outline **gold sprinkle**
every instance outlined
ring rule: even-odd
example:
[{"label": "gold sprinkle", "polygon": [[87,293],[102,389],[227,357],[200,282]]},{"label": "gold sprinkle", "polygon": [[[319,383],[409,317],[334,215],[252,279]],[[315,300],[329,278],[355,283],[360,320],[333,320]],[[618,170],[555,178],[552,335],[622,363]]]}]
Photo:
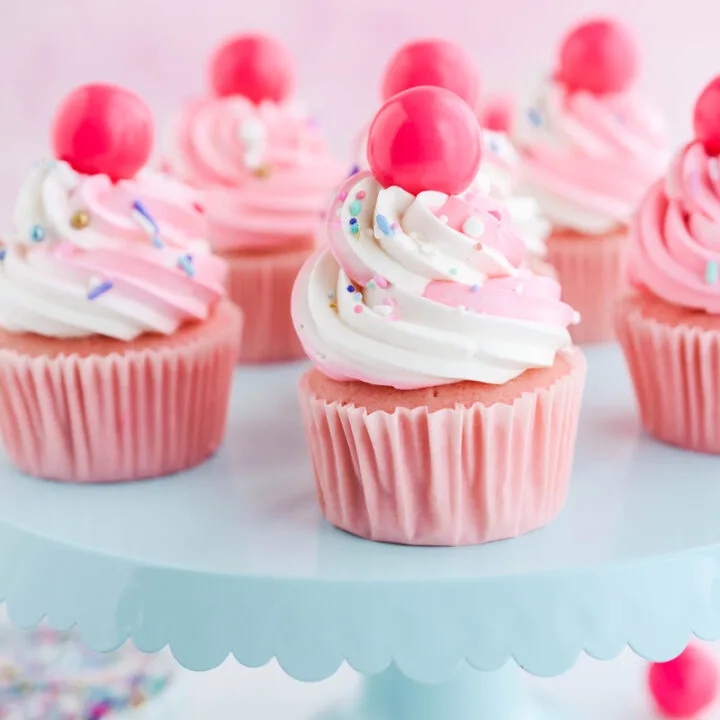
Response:
[{"label": "gold sprinkle", "polygon": [[338,307],[337,303],[333,302],[334,303],[330,303],[330,308],[337,311]]},{"label": "gold sprinkle", "polygon": [[73,214],[70,221],[71,225],[74,229],[80,230],[85,228],[89,225],[90,221],[90,217],[88,213],[83,210],[79,210]]},{"label": "gold sprinkle", "polygon": [[266,163],[261,165],[254,170],[254,175],[259,178],[268,178],[272,173],[272,167]]}]

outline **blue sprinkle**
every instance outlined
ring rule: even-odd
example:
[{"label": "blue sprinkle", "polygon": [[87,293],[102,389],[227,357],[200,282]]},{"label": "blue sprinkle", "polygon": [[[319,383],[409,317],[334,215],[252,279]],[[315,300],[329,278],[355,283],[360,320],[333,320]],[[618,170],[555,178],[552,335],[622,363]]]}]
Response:
[{"label": "blue sprinkle", "polygon": [[360,302],[363,300],[363,296],[361,292],[355,292],[353,295],[354,300],[358,301],[356,302]]},{"label": "blue sprinkle", "polygon": [[354,217],[349,220],[350,225],[356,225],[358,221],[357,222],[357,218]]},{"label": "blue sprinkle", "polygon": [[155,248],[159,249],[163,249],[165,246],[164,242],[161,239],[157,234],[153,234],[152,239],[152,243]]},{"label": "blue sprinkle", "polygon": [[359,234],[359,227],[357,224],[353,224],[350,226],[350,230],[352,234]]},{"label": "blue sprinkle", "polygon": [[353,216],[358,216],[362,209],[362,204],[359,200],[354,200],[349,207],[350,214]]},{"label": "blue sprinkle", "polygon": [[712,260],[707,262],[705,275],[705,279],[708,284],[715,284],[718,282],[719,270],[718,263]]},{"label": "blue sprinkle", "polygon": [[528,109],[527,114],[528,119],[533,126],[538,127],[542,124],[542,118],[540,114],[536,108],[532,107]]},{"label": "blue sprinkle", "polygon": [[96,299],[107,292],[113,288],[113,283],[110,281],[105,281],[92,289],[88,292],[87,299],[92,301]]},{"label": "blue sprinkle", "polygon": [[489,146],[490,149],[493,154],[499,154],[500,150],[499,146],[496,140],[494,138],[490,140]]},{"label": "blue sprinkle", "polygon": [[150,224],[154,231],[153,235],[157,235],[159,232],[159,228],[157,224],[152,216],[142,202],[138,200],[135,200],[132,205],[133,209],[137,211],[141,215],[145,218],[146,221]]},{"label": "blue sprinkle", "polygon": [[354,293],[356,289],[355,288],[352,284],[350,285],[348,285],[347,288],[346,287],[348,293]]},{"label": "blue sprinkle", "polygon": [[0,262],[4,261],[7,255],[7,249],[5,248],[0,248]]},{"label": "blue sprinkle", "polygon": [[177,263],[179,268],[181,268],[188,276],[193,277],[196,273],[195,266],[194,268],[192,255],[188,254],[179,257]]},{"label": "blue sprinkle", "polygon": [[379,228],[384,235],[389,236],[394,235],[393,230],[389,221],[384,215],[378,214],[376,217],[376,222]]},{"label": "blue sprinkle", "polygon": [[471,287],[471,291],[472,293],[476,293],[479,291],[480,287],[478,284],[473,284]]},{"label": "blue sprinkle", "polygon": [[360,172],[360,168],[358,164],[354,164],[350,170],[348,177],[351,177],[355,175]]},{"label": "blue sprinkle", "polygon": [[30,231],[30,239],[34,242],[38,242],[42,241],[45,237],[45,230],[41,226],[36,224],[37,225],[33,225]]}]

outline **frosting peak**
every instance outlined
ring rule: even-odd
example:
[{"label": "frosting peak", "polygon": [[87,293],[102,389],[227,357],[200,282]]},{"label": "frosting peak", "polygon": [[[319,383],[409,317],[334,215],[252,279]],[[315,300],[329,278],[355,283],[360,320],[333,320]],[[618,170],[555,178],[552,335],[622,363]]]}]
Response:
[{"label": "frosting peak", "polygon": [[129,341],[145,332],[173,333],[185,320],[206,318],[213,303],[222,296],[226,271],[225,262],[210,255],[205,239],[205,221],[193,191],[167,177],[144,170],[134,178],[113,183],[104,175],[80,175],[64,162],[49,161],[35,167],[22,187],[15,211],[15,230],[0,261],[0,326],[15,332],[31,332],[54,337],[79,337],[98,334]]},{"label": "frosting peak", "polygon": [[518,119],[515,130],[515,141],[523,157],[524,190],[538,199],[543,213],[554,225],[589,234],[601,234],[627,223],[648,185],[662,172],[666,162],[665,138],[660,117],[630,93],[600,95],[581,90],[571,91],[557,81],[544,83],[534,103]]},{"label": "frosting peak", "polygon": [[403,389],[429,387],[465,380],[501,384],[530,368],[553,365],[555,353],[571,341],[566,327],[577,319],[573,310],[560,301],[560,289],[556,281],[534,275],[522,267],[525,249],[501,203],[472,190],[455,197],[430,190],[413,195],[398,187],[383,188],[369,172],[363,172],[348,180],[334,200],[326,223],[330,245],[307,263],[297,281],[293,298],[293,319],[306,351],[326,375],[341,380],[356,380]]},{"label": "frosting peak", "polygon": [[717,158],[709,158],[700,142],[692,142],[681,149],[674,158],[665,178],[656,182],[645,197],[634,219],[629,256],[629,272],[631,280],[669,303],[714,314],[720,314],[720,165]]}]

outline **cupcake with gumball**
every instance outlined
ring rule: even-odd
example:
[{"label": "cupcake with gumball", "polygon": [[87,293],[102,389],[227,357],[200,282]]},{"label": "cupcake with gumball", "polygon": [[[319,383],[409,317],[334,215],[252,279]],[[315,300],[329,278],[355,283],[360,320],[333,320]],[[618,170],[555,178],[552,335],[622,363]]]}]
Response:
[{"label": "cupcake with gumball", "polygon": [[548,259],[557,271],[565,299],[581,313],[584,322],[573,330],[573,339],[581,343],[603,342],[614,339],[613,310],[616,297],[623,287],[628,228],[632,214],[650,183],[661,173],[667,161],[666,140],[661,119],[633,90],[640,71],[640,56],[635,37],[619,22],[603,19],[581,22],[564,37],[559,48],[557,69],[551,78],[543,82],[530,103],[520,108],[513,127],[513,139],[523,158],[523,191],[537,199],[544,216],[552,223],[552,233],[548,239]]},{"label": "cupcake with gumball", "polygon": [[574,310],[561,300],[558,282],[535,274],[524,264],[526,248],[502,203],[470,186],[480,167],[483,145],[475,112],[455,94],[443,88],[422,86],[393,95],[380,109],[369,127],[367,153],[370,168],[349,178],[333,200],[326,221],[327,246],[307,262],[297,279],[293,296],[293,321],[314,367],[301,377],[299,393],[320,506],[330,524],[371,540],[417,545],[468,545],[516,536],[547,524],[559,514],[566,500],[585,373],[584,355],[572,345],[567,327],[579,320]]},{"label": "cupcake with gumball", "polygon": [[[424,86],[442,87],[456,94],[480,117],[486,105],[481,102],[481,78],[478,66],[468,51],[455,42],[437,38],[425,38],[409,42],[402,46],[392,55],[385,68],[381,84],[381,98],[383,102],[409,88]],[[504,203],[528,249],[527,261],[536,271],[551,275],[553,271],[543,260],[546,253],[545,239],[550,229],[548,222],[541,216],[537,202],[531,197],[518,194],[519,172],[519,158],[504,128],[489,126],[483,136],[484,149],[480,169],[472,184],[483,194],[488,194]],[[356,142],[356,170],[368,168],[366,152],[368,128],[366,126]]]},{"label": "cupcake with gumball", "polygon": [[15,207],[14,230],[0,253],[0,437],[11,462],[22,472],[43,478],[79,482],[127,481],[171,473],[198,465],[217,449],[224,435],[232,376],[241,333],[241,314],[225,297],[226,263],[210,253],[205,218],[199,207],[196,192],[174,180],[145,168],[153,143],[153,121],[147,106],[137,95],[113,85],[92,84],[79,87],[62,100],[52,124],[53,158],[35,164],[21,188]]},{"label": "cupcake with gumball", "polygon": [[290,360],[303,355],[290,318],[290,294],[299,268],[316,247],[321,216],[328,197],[347,171],[331,157],[317,121],[291,99],[296,84],[293,60],[288,50],[277,40],[260,34],[243,34],[228,39],[215,50],[209,62],[209,90],[206,96],[190,102],[182,109],[172,132],[165,162],[167,170],[202,193],[212,249],[229,263],[229,296],[246,313],[240,360],[248,363]]},{"label": "cupcake with gumball", "polygon": [[720,454],[720,271],[720,77],[716,77],[700,94],[694,110],[695,138],[676,152],[666,173],[651,185],[633,220],[628,257],[628,275],[631,287],[616,307],[617,331],[633,380],[643,426],[649,433],[662,441],[688,449]]}]

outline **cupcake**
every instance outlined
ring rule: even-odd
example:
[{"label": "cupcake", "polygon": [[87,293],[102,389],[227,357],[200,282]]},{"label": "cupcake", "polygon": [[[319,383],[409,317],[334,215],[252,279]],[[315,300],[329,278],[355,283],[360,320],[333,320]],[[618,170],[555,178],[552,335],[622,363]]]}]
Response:
[{"label": "cupcake", "polygon": [[105,85],[87,85],[74,90],[62,103],[52,127],[55,159],[36,164],[21,189],[15,210],[14,231],[0,252],[0,438],[11,461],[20,471],[44,478],[81,482],[127,481],[170,473],[198,465],[217,449],[224,434],[233,367],[237,356],[241,324],[240,311],[223,297],[227,265],[208,251],[205,218],[198,209],[194,192],[173,180],[144,169],[152,141],[152,121],[145,103],[124,89]]},{"label": "cupcake", "polygon": [[628,264],[631,289],[618,304],[616,314],[617,332],[627,360],[639,404],[642,424],[648,432],[662,441],[685,448],[710,453],[720,453],[720,263],[720,83],[719,76],[711,82],[700,96],[695,109],[695,140],[684,146],[675,156],[665,177],[654,183],[640,205],[632,225]]},{"label": "cupcake", "polygon": [[371,169],[348,179],[332,203],[327,221],[329,247],[318,252],[300,271],[293,297],[293,315],[298,334],[315,367],[301,377],[299,395],[321,509],[330,524],[370,540],[419,545],[466,545],[515,536],[542,526],[557,516],[565,502],[585,371],[584,357],[571,343],[567,328],[577,314],[561,300],[558,283],[522,267],[525,249],[504,207],[490,197],[466,190],[478,172],[482,146],[479,126],[472,110],[454,94],[442,88],[416,87],[392,97],[378,112],[369,130],[368,155]]},{"label": "cupcake", "polygon": [[523,190],[537,199],[544,215],[551,222],[553,231],[548,240],[548,259],[557,271],[565,300],[579,311],[584,321],[571,332],[576,343],[606,342],[614,338],[613,309],[615,299],[622,288],[629,219],[650,183],[664,170],[666,158],[664,134],[658,116],[631,92],[639,64],[635,42],[629,32],[613,21],[589,21],[572,30],[560,45],[559,68],[551,79],[543,83],[529,109],[518,116],[512,136],[523,158]]},{"label": "cupcake", "polygon": [[302,350],[290,320],[290,295],[297,272],[317,246],[318,228],[328,198],[345,173],[328,152],[317,122],[289,99],[294,85],[293,63],[287,50],[277,41],[258,35],[244,35],[231,38],[216,51],[210,63],[211,93],[183,108],[172,134],[165,167],[178,178],[202,192],[209,225],[209,240],[214,251],[229,263],[229,296],[244,311],[245,321],[240,360],[248,363],[290,360],[302,356]]}]

